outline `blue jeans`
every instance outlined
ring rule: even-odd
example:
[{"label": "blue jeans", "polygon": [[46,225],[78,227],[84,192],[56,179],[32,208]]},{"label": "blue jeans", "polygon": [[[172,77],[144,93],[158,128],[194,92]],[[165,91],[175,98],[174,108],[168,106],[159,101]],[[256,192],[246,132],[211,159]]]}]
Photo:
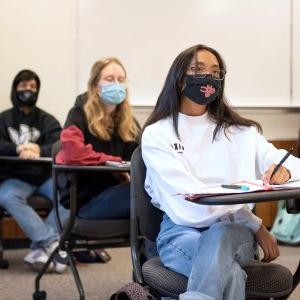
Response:
[{"label": "blue jeans", "polygon": [[[32,241],[31,247],[32,249],[41,248],[46,248],[50,243],[59,238],[58,228],[57,227],[54,212],[52,209],[45,221],[42,219],[32,207],[28,205],[27,198],[33,194],[37,194],[46,197],[49,201],[53,201],[53,190],[52,179],[50,178],[41,185],[39,186],[32,185],[18,179],[7,179],[0,184],[0,206],[6,209],[11,216],[13,217],[24,232]],[[59,212],[61,220],[64,220],[68,215],[68,211],[62,207],[59,207]]]},{"label": "blue jeans", "polygon": [[246,274],[241,267],[248,265],[254,256],[256,248],[254,237],[250,230],[240,224],[228,222],[220,222],[213,225],[210,228],[200,229],[177,225],[172,222],[166,214],[161,224],[161,229],[157,239],[157,246],[159,254],[163,264],[168,268],[184,275],[189,278],[188,281],[187,292],[180,295],[180,300],[190,300],[195,299],[202,300],[226,300],[245,299],[245,292]]},{"label": "blue jeans", "polygon": [[130,218],[130,183],[123,183],[121,184],[112,186],[108,188],[99,194],[95,196],[79,210],[78,217],[85,219],[105,220],[112,219],[126,219]]}]

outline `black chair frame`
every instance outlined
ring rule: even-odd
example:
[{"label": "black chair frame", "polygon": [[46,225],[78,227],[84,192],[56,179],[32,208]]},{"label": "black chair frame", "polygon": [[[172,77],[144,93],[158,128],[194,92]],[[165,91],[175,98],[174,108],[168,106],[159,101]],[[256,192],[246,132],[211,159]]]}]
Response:
[{"label": "black chair frame", "polygon": [[[101,166],[76,166],[58,165],[53,163],[52,169],[54,196],[54,205],[56,220],[60,230],[60,236],[59,245],[50,256],[47,262],[35,279],[35,290],[32,296],[34,300],[46,300],[46,292],[40,289],[40,281],[45,272],[59,250],[66,251],[68,260],[79,295],[80,300],[85,300],[85,294],[79,274],[75,264],[75,259],[73,255],[73,250],[88,249],[96,249],[108,247],[128,247],[130,243],[129,241],[130,227],[130,220],[85,220],[77,217],[78,210],[77,199],[77,189],[78,175],[81,173],[90,173],[128,171],[120,168]],[[62,224],[59,214],[58,208],[60,201],[60,190],[66,187],[67,184],[70,188],[70,211],[69,218]],[[56,144],[54,147],[54,153],[58,153],[57,148],[60,146]],[[100,231],[100,233],[95,232],[96,226]],[[94,230],[89,231],[90,228]]]}]

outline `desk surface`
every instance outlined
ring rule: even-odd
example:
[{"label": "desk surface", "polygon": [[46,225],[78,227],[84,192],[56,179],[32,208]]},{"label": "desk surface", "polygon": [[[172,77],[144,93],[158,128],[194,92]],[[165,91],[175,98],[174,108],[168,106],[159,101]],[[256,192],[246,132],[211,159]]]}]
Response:
[{"label": "desk surface", "polygon": [[253,203],[284,200],[295,198],[299,198],[300,202],[300,188],[295,189],[283,190],[266,191],[262,191],[247,193],[230,194],[224,195],[217,195],[213,196],[205,197],[195,200],[188,200],[197,204],[206,205],[219,205],[234,204]]},{"label": "desk surface", "polygon": [[[92,166],[66,165],[53,164],[53,168],[57,170],[68,172],[103,172],[113,171],[116,172],[129,172],[130,170],[130,166],[118,167],[103,165]],[[52,158],[48,157],[41,157],[37,159],[24,159],[20,158],[17,156],[0,156],[0,161],[12,162],[21,163],[47,164],[52,164]]]},{"label": "desk surface", "polygon": [[37,159],[24,159],[20,158],[17,156],[0,156],[0,161],[14,162],[29,163],[40,163],[51,164],[52,162],[52,158],[50,157],[41,157]]},{"label": "desk surface", "polygon": [[104,165],[100,165],[94,166],[96,165],[91,166],[87,166],[65,165],[53,164],[53,169],[62,171],[70,173],[72,173],[79,172],[77,173],[86,172],[106,172],[110,171],[115,172],[130,172],[130,168],[129,166],[121,167],[117,167]]}]

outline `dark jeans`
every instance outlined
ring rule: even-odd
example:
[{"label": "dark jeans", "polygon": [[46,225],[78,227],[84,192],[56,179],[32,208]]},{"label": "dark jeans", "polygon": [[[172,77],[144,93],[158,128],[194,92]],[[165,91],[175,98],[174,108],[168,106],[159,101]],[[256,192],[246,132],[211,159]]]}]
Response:
[{"label": "dark jeans", "polygon": [[78,216],[81,218],[86,219],[104,220],[111,219],[123,219],[130,218],[130,183],[124,183],[110,187],[104,191],[94,197],[86,204],[81,208],[80,208]]}]

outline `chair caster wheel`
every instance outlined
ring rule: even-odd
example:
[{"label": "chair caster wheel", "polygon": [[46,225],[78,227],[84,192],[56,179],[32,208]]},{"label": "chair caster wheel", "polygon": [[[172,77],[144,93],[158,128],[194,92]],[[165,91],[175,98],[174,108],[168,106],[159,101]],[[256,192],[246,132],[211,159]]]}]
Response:
[{"label": "chair caster wheel", "polygon": [[9,263],[8,260],[4,259],[0,260],[0,269],[7,269],[9,267]]},{"label": "chair caster wheel", "polygon": [[33,295],[33,300],[45,300],[46,298],[46,292],[44,291],[35,291]]}]

